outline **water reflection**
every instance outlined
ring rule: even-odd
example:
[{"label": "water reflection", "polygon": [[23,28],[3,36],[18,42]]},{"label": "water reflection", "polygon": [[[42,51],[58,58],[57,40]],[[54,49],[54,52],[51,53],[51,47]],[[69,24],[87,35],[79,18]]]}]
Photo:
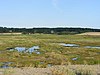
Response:
[{"label": "water reflection", "polygon": [[85,48],[93,48],[100,49],[100,46],[85,46]]},{"label": "water reflection", "polygon": [[60,45],[67,47],[79,47],[79,45],[75,44],[70,44],[60,43]]},{"label": "water reflection", "polygon": [[30,54],[34,52],[34,53],[39,54],[41,53],[39,51],[40,47],[38,46],[34,46],[30,48],[20,47],[15,47],[14,49],[10,49],[10,51],[18,50],[16,51],[21,52],[27,53],[26,52],[30,53]]},{"label": "water reflection", "polygon": [[24,47],[15,47],[15,50],[19,51],[17,52],[22,52],[26,50],[26,48]]},{"label": "water reflection", "polygon": [[79,59],[77,58],[79,57],[76,57],[71,59],[74,60],[74,61]]},{"label": "water reflection", "polygon": [[[80,46],[76,44],[71,44],[61,43],[59,44],[65,47],[72,47],[79,48]],[[100,46],[86,46],[83,48],[93,48],[100,49]]]}]

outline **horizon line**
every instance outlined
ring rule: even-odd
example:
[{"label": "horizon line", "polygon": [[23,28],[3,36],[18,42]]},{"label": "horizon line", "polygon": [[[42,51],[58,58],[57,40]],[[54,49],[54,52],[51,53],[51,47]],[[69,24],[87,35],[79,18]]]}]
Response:
[{"label": "horizon line", "polygon": [[64,26],[60,27],[62,26],[58,27],[9,27],[3,26],[5,27],[1,26],[0,27],[6,28],[4,27],[9,28],[24,28],[28,29],[37,28],[81,28],[94,29],[100,29],[100,28],[96,28],[86,27],[62,27]]}]

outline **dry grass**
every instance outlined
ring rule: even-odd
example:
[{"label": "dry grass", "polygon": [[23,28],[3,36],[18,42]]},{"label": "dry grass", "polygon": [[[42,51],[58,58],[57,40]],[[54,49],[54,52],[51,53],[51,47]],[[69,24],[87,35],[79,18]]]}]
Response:
[{"label": "dry grass", "polygon": [[57,66],[52,68],[52,75],[99,75],[100,73],[100,65],[69,65],[67,66]]},{"label": "dry grass", "polygon": [[2,71],[2,75],[100,75],[100,65],[68,65],[66,66],[54,66],[46,68],[34,68],[30,67],[18,68],[2,69],[0,69],[0,74]]}]

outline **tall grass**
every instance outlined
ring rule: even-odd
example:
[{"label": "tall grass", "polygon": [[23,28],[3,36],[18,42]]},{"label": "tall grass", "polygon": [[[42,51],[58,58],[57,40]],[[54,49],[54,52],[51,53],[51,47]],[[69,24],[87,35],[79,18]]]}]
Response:
[{"label": "tall grass", "polygon": [[52,68],[51,69],[51,75],[99,75],[100,73],[100,65],[92,66],[94,65],[75,65],[71,66],[73,65],[69,65],[67,66],[56,66]]},{"label": "tall grass", "polygon": [[3,75],[100,75],[100,65],[65,65],[67,66],[63,65],[59,65],[61,66],[54,66],[46,68],[37,68],[29,67],[15,68],[1,69],[0,68],[0,73],[1,71]]}]

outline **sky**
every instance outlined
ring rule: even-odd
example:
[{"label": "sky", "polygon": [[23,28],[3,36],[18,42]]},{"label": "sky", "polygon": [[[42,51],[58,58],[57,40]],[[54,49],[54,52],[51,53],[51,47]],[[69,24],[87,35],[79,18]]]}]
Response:
[{"label": "sky", "polygon": [[99,28],[100,30],[100,0],[0,0],[0,27],[4,27],[25,28],[44,27],[51,27],[49,28],[58,27],[73,27],[90,28]]}]

